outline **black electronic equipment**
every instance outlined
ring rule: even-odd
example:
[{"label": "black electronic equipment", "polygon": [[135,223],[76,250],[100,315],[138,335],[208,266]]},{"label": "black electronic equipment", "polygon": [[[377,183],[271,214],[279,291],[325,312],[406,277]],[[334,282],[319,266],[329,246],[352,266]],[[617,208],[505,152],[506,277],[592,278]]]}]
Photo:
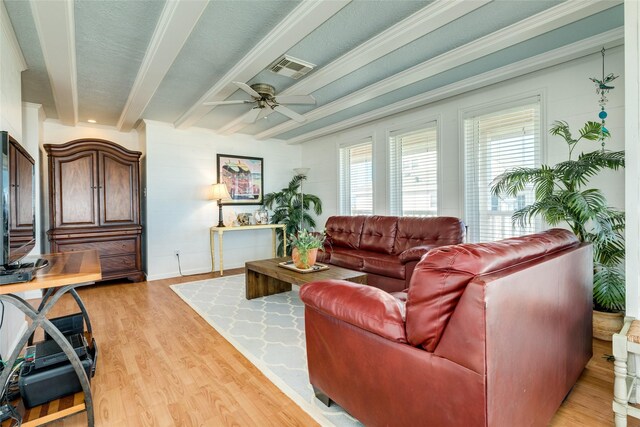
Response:
[{"label": "black electronic equipment", "polygon": [[[78,334],[82,334],[84,331],[84,318],[82,313],[76,313],[68,315],[49,319],[52,324],[64,335]],[[45,340],[49,340],[53,338],[45,331],[45,335],[44,336]]]},{"label": "black electronic equipment", "polygon": [[[38,369],[64,362],[68,360],[68,359],[61,347],[53,340],[47,340],[35,343],[35,355],[33,363],[34,363],[36,369]],[[82,334],[74,334],[65,336],[78,356],[81,359],[87,355],[87,343]]]},{"label": "black electronic equipment", "polygon": [[[82,387],[75,371],[70,362],[67,362],[56,366],[52,366],[41,369],[34,369],[33,364],[29,363],[23,364],[18,382],[20,391],[25,407],[31,408],[76,392],[82,391]],[[94,366],[94,360],[87,354],[85,358],[81,361],[88,378],[91,379]]]}]

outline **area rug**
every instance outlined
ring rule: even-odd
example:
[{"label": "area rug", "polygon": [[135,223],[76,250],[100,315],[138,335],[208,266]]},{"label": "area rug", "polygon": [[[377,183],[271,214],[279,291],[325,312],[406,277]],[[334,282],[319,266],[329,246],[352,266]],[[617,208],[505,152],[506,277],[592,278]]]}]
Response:
[{"label": "area rug", "polygon": [[328,408],[315,398],[308,376],[305,344],[304,317],[304,306],[299,297],[298,287],[294,285],[292,291],[246,301],[245,295],[244,274],[214,279],[174,285],[170,288],[177,294],[286,394],[322,426],[363,426],[359,422],[334,403]]}]

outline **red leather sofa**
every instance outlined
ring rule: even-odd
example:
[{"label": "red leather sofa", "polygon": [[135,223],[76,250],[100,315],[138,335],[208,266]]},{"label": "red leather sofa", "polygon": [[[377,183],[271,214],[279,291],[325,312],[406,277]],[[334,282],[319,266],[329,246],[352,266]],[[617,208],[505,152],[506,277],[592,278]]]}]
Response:
[{"label": "red leather sofa", "polygon": [[389,292],[400,291],[407,288],[414,269],[421,257],[434,247],[462,243],[464,238],[465,228],[463,223],[460,219],[452,217],[405,217],[383,216],[333,216],[328,218],[325,226],[326,240],[324,252],[320,251],[318,255],[318,261],[368,273],[368,284]]},{"label": "red leather sofa", "polygon": [[567,230],[553,229],[542,233],[490,243],[453,245],[432,250],[417,264],[408,291],[390,294],[376,288],[343,281],[322,281],[310,283],[301,288],[300,295],[305,305],[305,324],[309,374],[317,396],[326,402],[333,400],[367,426],[490,426],[495,427],[546,426],[577,379],[591,356],[592,270],[592,247],[581,243]]}]

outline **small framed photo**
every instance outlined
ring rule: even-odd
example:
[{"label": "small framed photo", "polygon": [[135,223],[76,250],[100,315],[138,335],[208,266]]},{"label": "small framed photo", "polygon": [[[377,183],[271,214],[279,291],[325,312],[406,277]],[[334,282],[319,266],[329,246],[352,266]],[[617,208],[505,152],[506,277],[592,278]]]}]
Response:
[{"label": "small framed photo", "polygon": [[225,183],[232,200],[222,201],[222,205],[261,205],[263,202],[264,186],[263,175],[263,158],[223,154],[217,154],[218,183]]}]

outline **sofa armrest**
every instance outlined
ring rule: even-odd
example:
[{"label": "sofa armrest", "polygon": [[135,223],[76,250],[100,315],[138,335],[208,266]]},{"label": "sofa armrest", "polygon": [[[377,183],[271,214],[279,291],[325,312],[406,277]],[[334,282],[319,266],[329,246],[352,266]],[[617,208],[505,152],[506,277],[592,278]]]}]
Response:
[{"label": "sofa armrest", "polygon": [[377,288],[341,280],[325,280],[310,283],[303,285],[300,290],[300,297],[307,307],[318,311],[324,314],[398,343],[407,343],[404,318],[404,302]]},{"label": "sofa armrest", "polygon": [[420,261],[422,257],[432,249],[439,245],[422,245],[420,246],[416,246],[408,249],[400,253],[399,256],[400,261],[404,264],[413,261]]}]

